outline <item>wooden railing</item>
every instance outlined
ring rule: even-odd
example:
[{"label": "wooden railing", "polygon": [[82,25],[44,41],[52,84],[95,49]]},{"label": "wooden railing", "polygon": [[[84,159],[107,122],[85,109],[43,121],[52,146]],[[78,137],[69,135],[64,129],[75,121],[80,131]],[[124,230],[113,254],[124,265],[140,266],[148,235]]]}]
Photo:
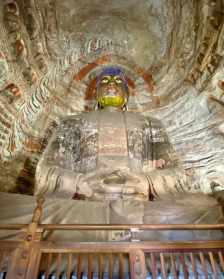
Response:
[{"label": "wooden railing", "polygon": [[[104,225],[97,224],[93,225],[81,224],[40,224],[44,199],[39,199],[30,224],[18,224],[0,225],[0,230],[16,230],[20,231],[22,239],[14,241],[0,241],[0,278],[13,279],[31,279],[46,278],[50,279],[61,278],[132,278],[136,279],[157,278],[224,278],[224,241],[197,241],[163,242],[150,241],[144,242],[136,241],[134,235],[137,230],[224,230],[224,224],[206,225],[197,224],[157,225],[148,224],[132,225],[121,224],[117,225]],[[43,241],[43,233],[46,231],[55,231],[58,230],[129,230],[133,236],[132,241],[126,242],[114,242],[66,243]]]}]

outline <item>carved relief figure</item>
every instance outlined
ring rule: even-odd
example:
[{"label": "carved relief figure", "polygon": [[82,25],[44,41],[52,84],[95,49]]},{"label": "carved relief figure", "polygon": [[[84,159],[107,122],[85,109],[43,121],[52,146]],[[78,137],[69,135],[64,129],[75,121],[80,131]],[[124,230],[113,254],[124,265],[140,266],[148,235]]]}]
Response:
[{"label": "carved relief figure", "polygon": [[8,76],[9,68],[5,55],[0,50],[0,90],[2,89],[7,82]]},{"label": "carved relief figure", "polygon": [[4,6],[4,22],[6,29],[8,32],[9,40],[13,48],[14,55],[16,56],[16,59],[18,63],[21,67],[22,69],[22,73],[24,77],[30,85],[31,85],[36,82],[36,78],[37,78],[36,74],[29,61],[27,45],[25,43],[23,38],[22,29],[21,16],[19,7],[16,1],[14,0],[10,2],[6,2]]},{"label": "carved relief figure", "polygon": [[21,92],[18,86],[13,83],[8,84],[1,92],[0,90],[1,96],[2,94],[4,98],[6,98],[8,103],[11,104],[15,101],[21,97]]}]

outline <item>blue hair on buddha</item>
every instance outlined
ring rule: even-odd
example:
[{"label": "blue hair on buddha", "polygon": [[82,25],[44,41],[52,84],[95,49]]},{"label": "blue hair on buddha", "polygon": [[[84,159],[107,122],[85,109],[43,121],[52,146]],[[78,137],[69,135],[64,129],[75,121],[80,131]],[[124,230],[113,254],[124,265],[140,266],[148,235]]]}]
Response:
[{"label": "blue hair on buddha", "polygon": [[128,86],[126,78],[124,71],[120,68],[115,66],[110,66],[112,67],[108,67],[104,68],[100,74],[97,79],[97,85],[98,87],[100,80],[101,82],[102,77],[107,75],[110,76],[120,76],[124,82],[124,84],[127,90],[128,90]]}]

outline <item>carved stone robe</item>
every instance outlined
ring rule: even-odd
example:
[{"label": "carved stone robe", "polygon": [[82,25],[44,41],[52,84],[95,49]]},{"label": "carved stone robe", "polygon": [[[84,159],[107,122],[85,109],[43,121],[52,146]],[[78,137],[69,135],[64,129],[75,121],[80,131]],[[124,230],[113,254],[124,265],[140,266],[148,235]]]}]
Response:
[{"label": "carved stone robe", "polygon": [[[93,223],[116,224],[145,224],[210,223],[224,222],[221,207],[215,199],[199,193],[186,193],[189,186],[183,178],[184,174],[180,167],[161,123],[157,120],[125,112],[112,112],[103,110],[64,119],[50,141],[38,165],[36,177],[36,194],[47,194],[51,196],[45,200],[42,223],[84,223],[89,224]],[[26,223],[30,221],[32,216],[32,211],[35,206],[35,197],[15,194],[0,193],[0,217],[1,223]],[[131,236],[126,231],[104,232],[83,232],[75,231],[61,232],[45,234],[46,239],[57,241],[86,241],[129,240]],[[222,232],[169,231],[165,232],[157,231],[140,231],[134,236],[140,240],[163,240],[218,239],[223,238]],[[6,238],[19,237],[13,233],[5,232],[0,237]],[[82,197],[86,200],[72,200],[74,193]],[[165,160],[164,170],[155,168],[164,165]]]},{"label": "carved stone robe", "polygon": [[114,111],[102,110],[81,114],[77,116],[73,116],[63,119],[58,129],[52,137],[37,167],[36,178],[36,194],[53,194],[57,196],[71,198],[76,194],[86,199],[95,200],[133,199],[142,200],[149,200],[159,196],[174,194],[177,192],[184,191],[185,186],[185,177],[163,127],[159,120],[142,116],[130,112]]}]

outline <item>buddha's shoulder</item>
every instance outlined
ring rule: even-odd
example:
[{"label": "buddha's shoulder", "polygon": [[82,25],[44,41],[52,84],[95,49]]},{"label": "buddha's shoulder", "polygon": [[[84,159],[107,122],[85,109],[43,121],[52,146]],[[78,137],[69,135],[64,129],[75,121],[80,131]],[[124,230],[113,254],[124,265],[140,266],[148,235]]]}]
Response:
[{"label": "buddha's shoulder", "polygon": [[162,122],[162,121],[158,119],[151,116],[147,116],[140,114],[132,112],[126,112],[126,117],[129,123],[133,123],[133,125],[135,125],[139,126],[139,124],[145,124],[150,126],[151,127],[163,127]]},{"label": "buddha's shoulder", "polygon": [[71,115],[64,117],[60,119],[59,127],[71,127],[78,126],[82,127],[87,123],[95,123],[97,120],[97,114],[94,110],[93,112],[83,112],[79,114],[75,115]]},{"label": "buddha's shoulder", "polygon": [[[103,113],[98,111],[94,111],[90,112],[85,112],[75,115],[65,116],[67,117],[62,118],[60,122],[59,127],[64,128],[75,127],[79,127],[83,128],[87,126],[93,126],[97,124],[99,120],[99,116],[100,114],[102,118],[103,117]],[[145,116],[138,113],[132,112],[124,112],[125,118],[129,127],[141,127],[146,125],[151,127],[158,128],[163,127],[161,120],[158,119],[150,116]]]}]

